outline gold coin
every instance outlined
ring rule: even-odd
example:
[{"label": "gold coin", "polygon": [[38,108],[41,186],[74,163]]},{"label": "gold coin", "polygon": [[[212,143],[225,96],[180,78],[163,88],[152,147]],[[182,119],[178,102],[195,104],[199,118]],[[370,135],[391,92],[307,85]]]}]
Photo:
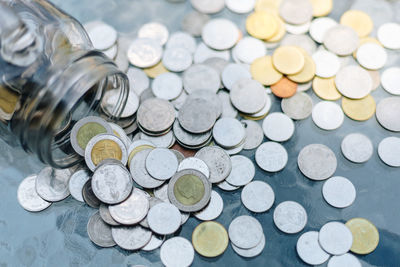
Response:
[{"label": "gold coin", "polygon": [[[366,43],[374,43],[379,45],[383,47],[383,45],[375,38],[367,36],[367,37],[360,38],[360,39],[359,43],[358,48],[362,45]],[[356,49],[353,53],[353,57],[356,58],[357,50],[359,49]]]},{"label": "gold coin", "polygon": [[303,54],[305,61],[304,67],[299,73],[291,75],[289,75],[286,77],[293,81],[299,83],[305,83],[310,81],[314,78],[316,69],[316,66],[314,61],[310,55],[303,49],[299,49]]},{"label": "gold coin", "polygon": [[315,17],[319,17],[326,16],[332,11],[333,5],[333,0],[311,0],[311,4],[313,9],[313,16]]},{"label": "gold coin", "polygon": [[336,87],[335,82],[335,78],[333,77],[329,78],[325,78],[315,77],[312,84],[312,87],[315,94],[322,99],[326,100],[330,100],[332,101],[340,99],[342,95],[339,92]]},{"label": "gold coin", "polygon": [[217,222],[213,221],[207,221],[198,225],[194,230],[192,234],[192,242],[193,246],[197,253],[205,257],[216,257],[224,253],[228,246],[229,241],[228,234],[224,226]]},{"label": "gold coin", "polygon": [[282,46],[277,48],[274,52],[272,56],[272,61],[275,68],[280,72],[287,75],[299,73],[304,67],[305,63],[304,57],[300,49],[294,46]]},{"label": "gold coin", "polygon": [[265,40],[265,41],[273,43],[273,42],[277,42],[281,40],[285,35],[286,34],[286,30],[284,22],[280,17],[276,15],[276,17],[275,15],[278,24],[278,28],[276,33],[271,37],[270,38]]},{"label": "gold coin", "polygon": [[376,108],[376,103],[374,99],[371,95],[369,95],[364,98],[360,99],[351,99],[344,97],[343,96],[342,103],[342,108],[345,114],[350,118],[354,120],[360,121],[364,121],[369,119],[375,114]]},{"label": "gold coin", "polygon": [[146,74],[149,77],[154,79],[155,78],[161,74],[168,72],[169,72],[164,66],[161,61],[159,63],[152,67],[144,69],[143,70]]},{"label": "gold coin", "polygon": [[258,58],[252,62],[250,69],[251,74],[253,78],[262,84],[268,86],[274,84],[280,80],[283,76],[282,74],[275,69],[272,63],[272,59],[271,56],[266,56]]},{"label": "gold coin", "polygon": [[256,4],[255,5],[255,11],[265,11],[278,15],[279,13],[279,7],[282,1],[283,0],[257,0]]},{"label": "gold coin", "polygon": [[356,31],[359,37],[363,37],[368,36],[371,32],[373,28],[373,22],[369,15],[362,11],[356,10],[347,10],[342,16],[340,20],[340,24],[351,27],[352,28]]},{"label": "gold coin", "polygon": [[102,125],[98,123],[94,122],[90,122],[85,124],[78,130],[76,138],[79,146],[80,146],[84,151],[89,141],[95,136],[102,133],[106,133],[107,132],[106,128]]},{"label": "gold coin", "polygon": [[285,77],[283,77],[280,81],[270,87],[273,94],[278,97],[283,98],[288,98],[294,95],[297,91],[297,83],[294,82],[290,80]]},{"label": "gold coin", "polygon": [[265,11],[258,11],[249,15],[246,20],[246,29],[249,34],[256,38],[261,39],[266,39],[270,38],[277,32],[278,28],[278,24],[277,20],[275,16]]},{"label": "gold coin", "polygon": [[352,246],[350,250],[354,253],[363,255],[368,254],[374,251],[378,245],[379,241],[379,233],[375,225],[366,219],[362,218],[354,218],[348,221],[347,221],[346,225],[352,233],[353,237],[353,242]]},{"label": "gold coin", "polygon": [[106,159],[114,159],[121,160],[122,158],[122,151],[119,145],[114,141],[107,139],[103,139],[105,140],[101,140],[94,145],[91,152],[91,158],[94,165],[96,166],[102,161]]},{"label": "gold coin", "polygon": [[7,114],[13,114],[14,112],[17,108],[20,97],[17,93],[11,90],[7,87],[0,85],[0,110]]},{"label": "gold coin", "polygon": [[130,163],[132,159],[137,153],[146,149],[152,149],[156,148],[150,145],[142,145],[140,146],[139,146],[133,149],[130,153],[128,157],[128,166],[130,166]]}]

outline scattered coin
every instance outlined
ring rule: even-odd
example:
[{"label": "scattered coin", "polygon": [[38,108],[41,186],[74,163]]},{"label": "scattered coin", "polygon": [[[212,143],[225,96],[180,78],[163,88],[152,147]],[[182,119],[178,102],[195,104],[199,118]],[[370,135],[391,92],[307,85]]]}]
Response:
[{"label": "scattered coin", "polygon": [[165,240],[165,236],[158,236],[154,234],[152,234],[150,241],[145,246],[140,249],[143,251],[153,251],[157,249],[162,245]]},{"label": "scattered coin", "polygon": [[333,221],[327,223],[320,229],[319,234],[319,243],[324,250],[330,254],[335,255],[341,255],[348,252],[352,246],[353,238],[352,233],[348,227],[344,224],[340,222]]},{"label": "scattered coin", "polygon": [[312,59],[313,59],[316,65],[316,75],[322,78],[328,78],[333,77],[336,75],[340,68],[340,62],[338,56],[334,54],[331,52],[323,50],[319,50],[312,55]]},{"label": "scattered coin", "polygon": [[300,48],[302,48],[310,55],[311,55],[315,52],[317,48],[316,44],[312,39],[312,38],[305,34],[286,34],[281,41],[281,46],[296,46]]},{"label": "scattered coin", "polygon": [[281,104],[282,111],[288,116],[292,119],[297,120],[301,120],[305,119],[311,115],[313,107],[313,103],[311,97],[307,94],[302,92],[298,92],[293,96],[289,98],[282,99]]},{"label": "scattered coin", "polygon": [[72,174],[69,180],[68,186],[71,196],[75,199],[81,202],[84,202],[82,194],[82,189],[84,185],[90,178],[88,170],[82,169],[81,169]]},{"label": "scattered coin", "polygon": [[309,31],[310,35],[315,41],[319,43],[323,43],[324,38],[327,31],[338,24],[336,21],[331,18],[327,17],[321,17],[313,20],[311,23]]},{"label": "scattered coin", "polygon": [[107,24],[103,22],[99,21],[93,21],[84,25],[85,28],[93,45],[94,48],[100,50],[105,50],[109,48],[114,45],[117,40],[117,32],[114,28]]},{"label": "scattered coin", "polygon": [[19,204],[26,210],[32,212],[38,212],[44,210],[50,206],[52,202],[49,202],[41,198],[36,191],[36,183],[37,175],[30,175],[23,180],[18,187],[17,196]]},{"label": "scattered coin", "polygon": [[127,56],[131,64],[137,67],[143,68],[147,68],[155,66],[156,64],[160,62],[162,55],[162,48],[159,41],[153,39],[147,38],[138,38],[133,41],[129,47],[127,52]]},{"label": "scattered coin", "polygon": [[371,95],[367,95],[367,96],[361,99],[351,99],[344,97],[342,99],[342,108],[345,114],[349,117],[354,120],[360,121],[364,121],[369,119],[375,114],[376,108],[376,104],[374,99]]},{"label": "scattered coin", "polygon": [[349,98],[355,99],[359,99],[363,98],[369,94],[372,89],[372,79],[368,72],[360,67],[359,66],[351,65],[352,66],[347,66],[341,69],[337,74],[335,79],[335,83],[338,90],[341,94]]},{"label": "scattered coin", "polygon": [[349,10],[345,12],[344,12],[340,19],[340,24],[348,26],[352,28],[357,32],[358,36],[363,37],[368,36],[371,32],[373,28],[373,22],[370,16],[366,13],[362,11],[358,10]]},{"label": "scattered coin", "polygon": [[347,135],[342,141],[341,146],[341,150],[344,156],[349,160],[355,163],[363,163],[367,161],[372,157],[374,150],[373,144],[370,139],[366,136],[360,133],[353,133]]},{"label": "scattered coin", "polygon": [[288,140],[294,135],[295,126],[292,120],[286,115],[279,112],[275,112],[268,115],[264,120],[262,126],[265,136],[269,139],[273,141],[279,142],[283,142]]},{"label": "scattered coin", "polygon": [[196,42],[195,38],[188,33],[183,31],[180,31],[172,33],[166,45],[166,49],[175,48],[175,47],[182,48],[186,49],[188,51],[192,54],[195,52],[196,48]]},{"label": "scattered coin", "polygon": [[231,63],[233,64],[228,64],[224,69],[222,73],[222,80],[223,84],[227,90],[231,90],[235,84],[237,82],[243,79],[250,79],[251,75],[249,71],[244,65],[240,64],[235,64]]},{"label": "scattered coin", "polygon": [[162,46],[163,45],[167,42],[169,35],[168,28],[167,30],[166,26],[160,23],[156,22],[151,22],[145,24],[141,26],[138,32],[138,37],[141,38],[147,38],[155,40]]},{"label": "scattered coin", "polygon": [[222,213],[224,204],[222,198],[216,191],[212,190],[211,192],[211,196],[210,201],[204,209],[193,214],[197,219],[204,221],[210,221],[214,220]]},{"label": "scattered coin", "polygon": [[302,234],[298,240],[296,246],[297,253],[302,260],[306,263],[310,265],[319,265],[325,263],[329,259],[330,255],[323,250],[319,244],[318,239],[319,233],[315,231],[310,231]]},{"label": "scattered coin", "polygon": [[392,167],[400,167],[400,138],[396,137],[387,137],[380,142],[378,148],[378,154],[381,160],[388,165]]},{"label": "scattered coin", "polygon": [[165,73],[160,75],[155,78],[152,84],[152,90],[155,96],[162,99],[169,100],[176,99],[181,93],[183,89],[183,84],[181,79],[178,75],[171,73]]},{"label": "scattered coin", "polygon": [[282,18],[288,23],[295,24],[302,24],[312,20],[313,9],[310,1],[303,0],[297,1],[299,0],[283,0],[279,8],[279,13]]},{"label": "scattered coin", "polygon": [[99,213],[103,221],[109,225],[114,226],[116,226],[121,225],[113,219],[110,213],[107,205],[103,203],[102,202],[99,208]]},{"label": "scattered coin", "polygon": [[97,198],[93,192],[91,184],[91,180],[88,180],[85,184],[82,189],[82,195],[85,203],[89,206],[95,209],[97,209],[100,207],[101,203],[101,201]]},{"label": "scattered coin", "polygon": [[258,220],[250,216],[243,215],[238,217],[237,217],[230,223],[228,231],[229,235],[229,238],[233,244],[240,248],[244,249],[248,249],[256,247],[262,241],[263,235],[263,230],[261,225]]},{"label": "scattered coin", "polygon": [[217,71],[211,67],[203,64],[194,64],[186,70],[183,74],[183,83],[185,91],[189,94],[197,90],[205,89],[210,90],[215,93],[217,92],[220,87],[221,81]]},{"label": "scattered coin", "polygon": [[182,237],[173,237],[164,242],[162,246],[160,252],[160,257],[163,264],[168,267],[177,266],[190,266],[194,259],[194,250],[192,244],[186,239]]},{"label": "scattered coin", "polygon": [[178,162],[177,158],[173,152],[168,149],[164,148],[158,148],[151,150],[146,159],[146,169],[152,177],[161,180],[166,180],[170,178],[174,175],[178,168]]},{"label": "scattered coin", "polygon": [[312,145],[305,146],[300,152],[298,156],[298,165],[301,172],[307,177],[313,180],[324,180],[332,176],[336,169],[337,165],[337,161],[336,157],[334,153],[331,149],[324,145],[320,144],[310,144]]},{"label": "scattered coin", "polygon": [[44,167],[39,173],[36,178],[36,190],[38,195],[44,200],[50,202],[55,202],[60,201],[64,199],[70,195],[68,187],[68,183],[72,172],[68,169],[56,169],[49,167]]},{"label": "scattered coin", "polygon": [[243,186],[247,184],[252,181],[255,175],[255,168],[253,162],[248,158],[244,156],[240,155],[236,155],[231,157],[232,165],[232,169],[229,175],[226,179],[226,180],[230,185],[237,186]]},{"label": "scattered coin", "polygon": [[220,145],[225,148],[233,148],[237,146],[245,140],[246,134],[244,127],[239,120],[232,118],[220,118],[215,124],[213,128],[213,137],[216,143]]},{"label": "scattered coin", "polygon": [[230,185],[228,182],[224,181],[217,184],[217,186],[221,189],[225,191],[233,191],[238,189],[241,187]]},{"label": "scattered coin", "polygon": [[208,221],[200,224],[194,229],[192,236],[192,243],[195,250],[201,255],[205,257],[216,257],[224,253],[228,246],[229,241],[228,234],[224,226],[219,223],[212,221]]},{"label": "scattered coin", "polygon": [[286,165],[288,161],[288,154],[285,148],[281,144],[274,142],[265,142],[257,148],[255,156],[256,161],[258,166],[264,170],[270,172],[277,172],[283,170]]},{"label": "scattered coin", "polygon": [[204,161],[199,158],[193,157],[190,157],[186,158],[179,163],[178,170],[179,171],[191,169],[192,170],[196,170],[200,172],[208,178],[210,177],[210,171],[207,165]]},{"label": "scattered coin", "polygon": [[[232,51],[233,55],[234,53],[239,60],[239,61],[248,64],[252,64],[252,62],[258,58],[266,56],[267,50],[264,44],[261,40],[251,37],[247,36],[240,40],[236,45]],[[240,1],[234,0],[235,1],[239,2]]]},{"label": "scattered coin", "polygon": [[382,86],[385,90],[391,94],[396,95],[400,95],[400,84],[399,86],[400,80],[399,78],[400,74],[400,68],[398,67],[387,68],[382,74],[381,79]]},{"label": "scattered coin", "polygon": [[323,196],[326,201],[332,206],[338,208],[344,208],[352,205],[355,200],[356,196],[356,190],[354,186],[351,181],[346,178],[338,176],[330,178],[324,183],[322,190]]},{"label": "scattered coin", "polygon": [[110,226],[104,222],[100,216],[99,212],[96,212],[91,216],[87,225],[87,229],[88,235],[91,241],[98,246],[107,248],[108,247],[112,247],[116,245],[115,241],[113,239]]},{"label": "scattered coin", "polygon": [[294,82],[285,77],[284,76],[281,80],[271,86],[271,90],[274,95],[280,98],[287,98],[292,96],[296,93],[297,89],[297,83]]},{"label": "scattered coin", "polygon": [[275,68],[280,72],[284,74],[289,74],[287,75],[299,73],[304,67],[305,61],[304,56],[298,48],[294,46],[279,46],[274,52],[272,56],[272,61]]},{"label": "scattered coin", "polygon": [[353,241],[352,246],[350,250],[354,253],[364,255],[369,254],[375,250],[379,243],[379,233],[375,225],[366,219],[362,218],[353,218],[346,222],[346,226],[349,228],[352,233],[353,237]]},{"label": "scattered coin", "polygon": [[205,63],[208,59],[215,58],[219,58],[229,62],[230,58],[230,54],[229,50],[215,50],[210,48],[205,44],[202,41],[197,47],[195,52],[193,56],[193,60],[195,64]]},{"label": "scattered coin", "polygon": [[358,48],[356,54],[357,60],[361,66],[367,69],[374,70],[381,69],[386,64],[387,58],[387,54],[385,50],[381,45],[373,43],[365,43]]},{"label": "scattered coin", "polygon": [[312,118],[314,123],[320,128],[324,130],[334,130],[339,128],[343,124],[344,120],[344,114],[340,106],[333,102],[327,101],[321,101],[314,106],[312,112]]},{"label": "scattered coin", "polygon": [[337,100],[341,98],[343,96],[337,91],[335,83],[335,79],[333,78],[323,78],[315,77],[312,84],[313,90],[316,95],[321,98],[325,100]]},{"label": "scattered coin", "polygon": [[347,26],[342,25],[338,25],[332,27],[325,33],[323,41],[324,46],[330,51],[340,56],[346,56],[351,54],[358,48],[359,42],[359,38],[356,32],[351,28]]},{"label": "scattered coin", "polygon": [[139,125],[148,131],[154,133],[161,133],[171,128],[175,120],[175,111],[172,105],[167,101],[162,99],[156,98],[150,98],[143,102],[140,106],[137,113],[137,118]]},{"label": "scattered coin", "polygon": [[195,157],[203,161],[207,166],[209,170],[209,181],[212,183],[219,183],[226,179],[232,170],[232,166],[231,159],[227,153],[224,150],[217,146],[208,146],[199,150],[195,155]]},{"label": "scattered coin", "polygon": [[294,234],[299,232],[303,230],[307,222],[307,214],[303,206],[296,202],[292,201],[284,201],[279,204],[275,209],[273,215],[273,219],[275,224],[277,228],[283,232],[290,234]]},{"label": "scattered coin", "polygon": [[168,203],[159,203],[150,209],[148,213],[147,218],[150,229],[158,234],[163,235],[167,235],[175,233],[181,225],[181,214],[177,208],[173,205]]},{"label": "scattered coin", "polygon": [[189,68],[192,64],[193,58],[191,54],[187,49],[180,47],[171,47],[173,48],[166,49],[163,54],[162,61],[164,66],[169,70],[175,72],[181,72]]},{"label": "scattered coin", "polygon": [[278,29],[278,21],[274,15],[269,13],[265,11],[256,11],[248,16],[246,20],[246,29],[249,34],[254,37],[260,39],[267,39],[272,38],[277,31]]},{"label": "scattered coin", "polygon": [[180,121],[176,120],[173,126],[173,131],[174,135],[179,143],[186,147],[190,148],[192,147],[196,148],[201,146],[205,144],[210,140],[212,133],[211,131],[206,132],[198,134],[194,134],[187,131],[181,127],[179,122]]},{"label": "scattered coin", "polygon": [[127,250],[137,250],[143,247],[151,241],[152,231],[138,225],[136,226],[122,226],[112,227],[111,232],[112,232],[112,236],[116,244],[120,247]]},{"label": "scattered coin", "polygon": [[398,132],[400,131],[400,97],[389,97],[381,100],[378,104],[376,110],[376,117],[379,123],[386,129],[391,131]]},{"label": "scattered coin", "polygon": [[243,120],[240,122],[244,125],[246,132],[246,136],[243,149],[248,150],[254,149],[258,147],[259,147],[263,140],[264,136],[264,135],[263,131],[260,125],[256,122],[249,120]]},{"label": "scattered coin", "polygon": [[345,253],[345,254],[338,256],[332,256],[328,262],[328,267],[340,267],[345,266],[360,267],[362,266],[359,260],[353,255],[349,253]]},{"label": "scattered coin", "polygon": [[241,196],[241,200],[244,206],[251,211],[259,213],[268,211],[272,206],[275,200],[275,195],[273,190],[267,183],[260,181],[253,181],[245,186],[242,191]]},{"label": "scattered coin", "polygon": [[391,22],[382,25],[378,28],[377,35],[379,41],[385,48],[392,49],[400,49],[400,24]]},{"label": "scattered coin", "polygon": [[156,188],[160,186],[164,183],[164,180],[159,180],[152,177],[148,172],[145,165],[146,165],[146,159],[151,150],[150,148],[147,148],[136,153],[132,159],[130,163],[130,170],[133,180],[139,185],[145,188]]},{"label": "scattered coin", "polygon": [[239,30],[235,24],[229,20],[220,18],[218,19],[213,19],[207,22],[204,26],[202,30],[202,38],[205,44],[214,49],[219,50],[224,50],[232,48],[237,42],[239,38]]}]

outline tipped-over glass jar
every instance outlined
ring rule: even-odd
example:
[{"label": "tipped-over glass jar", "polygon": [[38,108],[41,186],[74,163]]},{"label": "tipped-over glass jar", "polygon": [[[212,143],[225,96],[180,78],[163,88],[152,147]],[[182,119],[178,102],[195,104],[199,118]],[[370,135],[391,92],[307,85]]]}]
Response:
[{"label": "tipped-over glass jar", "polygon": [[120,94],[112,112],[107,115],[109,120],[117,120],[125,105],[129,90],[128,80],[124,73],[119,70],[114,63],[103,54],[94,50],[90,41],[82,26],[74,19],[44,0],[0,0],[0,136],[11,145],[21,145],[25,150],[36,154],[41,161],[54,167],[63,168],[70,167],[82,159],[75,153],[70,144],[69,138],[71,129],[74,123],[84,116],[93,115],[102,115],[100,105],[106,92],[111,89]]}]

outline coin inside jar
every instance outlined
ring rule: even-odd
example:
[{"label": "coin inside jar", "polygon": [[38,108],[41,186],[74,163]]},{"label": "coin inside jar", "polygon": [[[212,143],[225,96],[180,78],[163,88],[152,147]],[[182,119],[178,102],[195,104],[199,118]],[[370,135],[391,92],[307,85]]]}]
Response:
[{"label": "coin inside jar", "polygon": [[201,255],[205,257],[216,257],[224,253],[228,246],[229,241],[228,234],[224,226],[219,223],[212,221],[207,221],[209,222],[204,222],[198,225],[194,230],[192,234],[192,243],[195,250]]}]

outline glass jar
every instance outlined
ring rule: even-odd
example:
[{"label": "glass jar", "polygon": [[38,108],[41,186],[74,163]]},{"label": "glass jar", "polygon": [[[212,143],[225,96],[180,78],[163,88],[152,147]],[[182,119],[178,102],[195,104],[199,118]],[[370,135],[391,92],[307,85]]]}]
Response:
[{"label": "glass jar", "polygon": [[[128,80],[125,74],[119,70],[115,64],[101,52],[95,51],[85,31],[80,23],[45,0],[1,0],[0,5],[0,136],[11,146],[21,145],[25,151],[35,153],[42,162],[57,168],[64,168],[72,166],[82,159],[71,148],[69,139],[70,131],[74,123],[83,117],[91,115],[107,116],[107,120],[114,121],[118,118],[125,106],[129,90]],[[109,90],[118,90],[119,97],[111,113],[106,114],[102,113],[100,106],[105,94]]]}]

